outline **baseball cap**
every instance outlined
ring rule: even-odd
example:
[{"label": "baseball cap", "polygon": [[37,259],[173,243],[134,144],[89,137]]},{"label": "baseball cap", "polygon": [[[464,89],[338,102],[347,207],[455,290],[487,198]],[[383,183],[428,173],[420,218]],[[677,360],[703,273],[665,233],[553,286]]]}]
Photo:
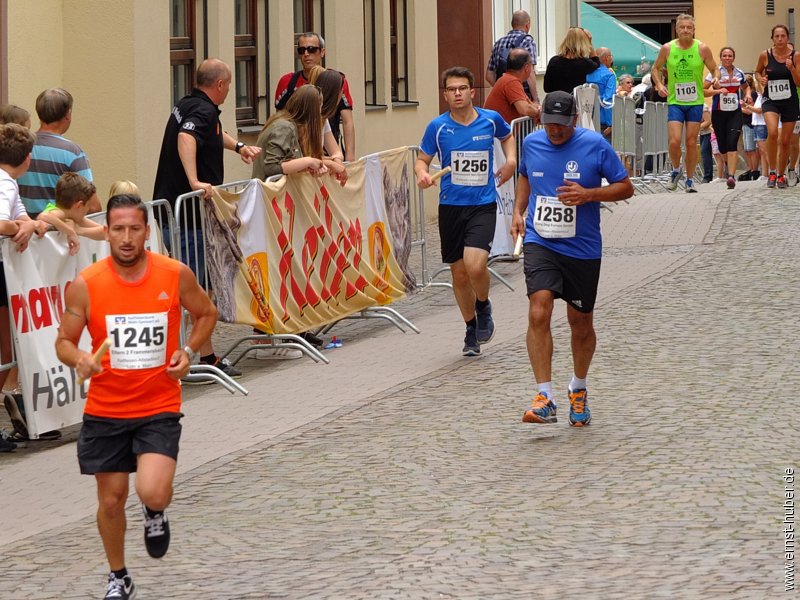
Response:
[{"label": "baseball cap", "polygon": [[541,116],[541,123],[548,124],[571,125],[574,117],[577,113],[575,100],[572,94],[562,91],[553,91],[546,95]]}]

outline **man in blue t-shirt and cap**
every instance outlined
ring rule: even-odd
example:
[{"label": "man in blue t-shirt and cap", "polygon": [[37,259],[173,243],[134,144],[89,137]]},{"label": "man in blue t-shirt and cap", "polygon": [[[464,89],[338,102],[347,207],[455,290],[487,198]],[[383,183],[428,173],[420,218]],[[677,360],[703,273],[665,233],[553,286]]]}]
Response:
[{"label": "man in blue t-shirt and cap", "polygon": [[577,107],[572,95],[561,90],[546,95],[541,119],[544,128],[529,135],[524,140],[520,160],[511,235],[524,235],[524,266],[529,304],[527,348],[538,391],[531,408],[524,413],[522,421],[530,423],[555,423],[557,419],[551,377],[553,344],[550,324],[555,298],[563,298],[566,302],[571,334],[574,374],[569,386],[570,424],[577,427],[588,425],[591,421],[586,380],[596,344],[593,315],[601,265],[602,245],[600,226],[600,202],[612,202],[632,197],[634,190],[625,169],[611,146],[600,133],[576,127]]}]

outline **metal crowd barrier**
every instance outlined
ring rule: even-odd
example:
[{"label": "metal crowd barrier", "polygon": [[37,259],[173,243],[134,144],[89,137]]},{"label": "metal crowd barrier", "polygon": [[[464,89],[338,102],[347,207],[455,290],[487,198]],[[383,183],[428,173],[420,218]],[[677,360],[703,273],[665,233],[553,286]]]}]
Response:
[{"label": "metal crowd barrier", "polygon": [[[666,182],[669,176],[668,169],[669,161],[668,122],[668,109],[666,103],[646,101],[644,105],[644,111],[642,117],[642,152],[639,165],[642,175],[642,180],[647,183],[654,183],[660,185],[667,191]],[[652,167],[648,172],[646,165],[648,157],[652,162]]]}]

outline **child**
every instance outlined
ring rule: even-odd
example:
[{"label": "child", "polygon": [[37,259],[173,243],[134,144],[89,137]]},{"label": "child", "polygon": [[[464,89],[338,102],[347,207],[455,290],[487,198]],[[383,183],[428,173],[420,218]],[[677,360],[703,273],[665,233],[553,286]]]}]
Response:
[{"label": "child", "polygon": [[96,193],[96,187],[84,177],[74,172],[66,172],[59,179],[56,185],[56,203],[47,205],[39,218],[67,236],[70,255],[74,255],[79,249],[78,235],[101,241],[105,239],[103,226],[87,218],[88,209],[88,202]]},{"label": "child", "polygon": [[[31,152],[36,139],[27,128],[17,124],[2,124],[0,128],[0,235],[10,236],[18,252],[26,251],[30,238],[34,233],[41,237],[47,229],[47,224],[30,219],[20,199],[17,179],[29,169],[31,158]],[[7,292],[4,270],[0,264],[0,363],[8,365],[11,361],[11,335]],[[4,402],[14,424],[15,419],[21,420],[17,405],[7,397]],[[0,452],[11,451],[17,446],[4,438],[0,437]],[[8,371],[4,370],[0,372],[0,389],[4,384]],[[0,263],[3,256],[0,252]]]},{"label": "child", "polygon": [[115,195],[126,194],[141,197],[139,190],[135,183],[128,180],[120,180],[113,183],[109,191],[108,197],[110,198]]},{"label": "child", "polygon": [[4,124],[15,123],[23,126],[28,129],[30,129],[31,123],[30,115],[27,110],[12,104],[0,105],[0,124]]}]

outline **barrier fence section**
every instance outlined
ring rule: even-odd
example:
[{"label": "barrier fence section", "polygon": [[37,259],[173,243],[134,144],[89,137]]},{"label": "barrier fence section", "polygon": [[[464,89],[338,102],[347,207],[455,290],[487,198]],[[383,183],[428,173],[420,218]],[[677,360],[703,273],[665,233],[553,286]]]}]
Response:
[{"label": "barrier fence section", "polygon": [[[67,368],[58,360],[55,351],[57,332],[64,309],[64,292],[71,281],[87,266],[110,255],[110,248],[107,242],[80,237],[80,247],[75,255],[70,255],[63,233],[53,232],[45,235],[42,239],[32,238],[26,251],[17,253],[11,240],[4,239],[3,266],[6,278],[9,308],[9,326],[13,341],[11,348],[11,360],[0,365],[0,369],[7,370],[16,365],[18,369],[18,380],[21,390],[25,427],[30,438],[37,439],[40,433],[80,423],[90,380],[79,384],[75,370]],[[146,249],[160,253],[161,242],[157,227],[151,227],[150,237],[146,242]],[[152,221],[156,208],[165,201],[144,202],[148,209],[148,219]],[[91,349],[91,338],[85,329],[78,346],[85,349]],[[94,221],[105,224],[105,212],[88,215]]]},{"label": "barrier fence section", "polygon": [[645,101],[642,118],[642,153],[639,165],[643,180],[647,182],[654,182],[662,185],[667,190],[665,183],[669,176],[668,169],[669,162],[668,121],[668,108],[666,102],[655,102]]}]

